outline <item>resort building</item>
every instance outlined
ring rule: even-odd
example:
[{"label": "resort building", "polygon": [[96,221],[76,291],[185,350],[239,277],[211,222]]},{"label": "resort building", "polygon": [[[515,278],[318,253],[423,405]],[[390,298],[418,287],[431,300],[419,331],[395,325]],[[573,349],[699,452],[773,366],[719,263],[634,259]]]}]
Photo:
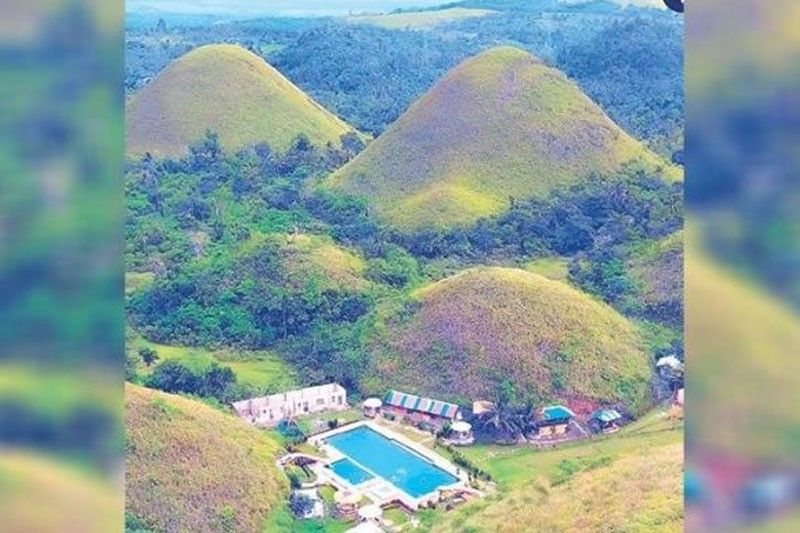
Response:
[{"label": "resort building", "polygon": [[390,413],[396,416],[410,419],[414,423],[427,422],[435,426],[441,427],[445,424],[462,418],[459,407],[454,404],[392,390],[387,393],[384,399],[384,412]]},{"label": "resort building", "polygon": [[370,418],[374,418],[380,415],[383,403],[379,398],[372,397],[367,399],[363,403],[363,412],[364,416]]},{"label": "resort building", "polygon": [[452,423],[450,436],[447,438],[447,442],[453,445],[460,446],[468,446],[474,443],[475,439],[472,430],[472,425],[464,421],[456,421]]},{"label": "resort building", "polygon": [[595,426],[597,430],[603,433],[613,433],[619,429],[622,420],[622,416],[616,409],[601,409],[592,414],[590,420],[591,424]]},{"label": "resort building", "polygon": [[541,420],[537,421],[538,435],[542,437],[556,436],[565,434],[568,430],[570,422],[575,415],[569,408],[561,405],[545,407],[542,411],[542,415]]},{"label": "resort building", "polygon": [[236,413],[243,419],[252,424],[263,427],[273,427],[283,420],[290,420],[296,417],[314,413],[329,411],[339,411],[348,409],[346,391],[340,384],[332,383],[297,390],[287,391],[282,393],[235,402],[232,405]]}]

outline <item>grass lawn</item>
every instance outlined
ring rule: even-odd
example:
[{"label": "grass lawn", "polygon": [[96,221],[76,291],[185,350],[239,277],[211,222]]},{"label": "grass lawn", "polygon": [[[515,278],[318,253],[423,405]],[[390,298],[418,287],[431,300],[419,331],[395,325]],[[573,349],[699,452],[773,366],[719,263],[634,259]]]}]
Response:
[{"label": "grass lawn", "polygon": [[410,519],[409,515],[403,510],[398,508],[393,508],[385,511],[384,516],[397,526],[401,526],[407,523]]},{"label": "grass lawn", "polygon": [[501,489],[514,488],[528,483],[533,479],[544,477],[551,480],[563,474],[565,461],[590,464],[599,457],[619,458],[629,455],[644,453],[649,448],[681,442],[683,438],[682,423],[669,421],[664,418],[664,411],[658,410],[649,414],[615,434],[598,438],[590,441],[579,441],[552,449],[542,450],[525,446],[479,446],[467,447],[460,450],[465,456],[481,468],[490,473]]},{"label": "grass lawn", "polygon": [[340,425],[350,423],[362,419],[363,415],[361,410],[357,408],[353,408],[344,411],[313,414],[299,418],[297,421],[298,426],[306,435],[311,434],[313,427],[313,423],[318,420],[326,423],[332,420],[339,420]]},{"label": "grass lawn", "polygon": [[284,504],[271,513],[264,525],[262,531],[265,533],[283,532],[290,533],[338,533],[346,531],[354,526],[352,524],[339,521],[331,518],[327,518],[322,520],[300,520],[295,517],[289,508],[288,504]]},{"label": "grass lawn", "polygon": [[[178,360],[192,370],[201,371],[208,367],[215,362],[221,365],[230,367],[236,375],[239,382],[250,385],[264,391],[279,391],[292,388],[298,383],[294,370],[285,363],[277,354],[267,351],[248,351],[228,349],[212,350],[196,347],[188,347],[164,345],[148,341],[134,331],[128,338],[130,351],[134,353],[141,348],[147,347],[156,351],[160,361],[171,360]],[[152,368],[147,368],[141,364],[141,371],[146,375],[152,372]]]},{"label": "grass lawn", "polygon": [[564,282],[568,281],[568,267],[569,263],[568,259],[557,257],[548,257],[534,260],[526,263],[523,268],[529,271],[543,276],[551,280]]}]

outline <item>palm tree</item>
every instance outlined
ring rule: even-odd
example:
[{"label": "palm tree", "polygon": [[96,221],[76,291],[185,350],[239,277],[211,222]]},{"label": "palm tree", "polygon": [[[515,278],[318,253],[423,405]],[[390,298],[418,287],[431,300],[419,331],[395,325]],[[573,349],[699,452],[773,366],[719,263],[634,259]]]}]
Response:
[{"label": "palm tree", "polygon": [[479,433],[483,433],[489,435],[492,439],[504,441],[515,440],[519,438],[525,429],[523,424],[523,420],[518,411],[505,404],[497,403],[492,410],[477,417],[476,422],[476,428]]}]

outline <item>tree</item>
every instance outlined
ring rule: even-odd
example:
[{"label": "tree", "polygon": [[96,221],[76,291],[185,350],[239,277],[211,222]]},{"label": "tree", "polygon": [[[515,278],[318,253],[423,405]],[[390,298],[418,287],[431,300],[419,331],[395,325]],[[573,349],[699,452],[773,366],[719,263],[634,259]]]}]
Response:
[{"label": "tree", "polygon": [[142,360],[148,368],[154,364],[159,358],[157,351],[153,349],[148,347],[144,347],[139,349],[138,353]]},{"label": "tree", "polygon": [[151,388],[173,393],[181,392],[193,394],[198,393],[200,386],[200,380],[198,376],[179,362],[174,360],[168,360],[157,365],[152,374],[146,379],[146,385]]},{"label": "tree", "polygon": [[202,381],[199,392],[203,396],[214,397],[224,401],[228,388],[236,382],[236,377],[230,367],[222,367],[214,363],[204,375]]},{"label": "tree", "polygon": [[312,513],[316,502],[306,494],[294,492],[290,498],[289,505],[294,514],[299,517],[305,517]]}]

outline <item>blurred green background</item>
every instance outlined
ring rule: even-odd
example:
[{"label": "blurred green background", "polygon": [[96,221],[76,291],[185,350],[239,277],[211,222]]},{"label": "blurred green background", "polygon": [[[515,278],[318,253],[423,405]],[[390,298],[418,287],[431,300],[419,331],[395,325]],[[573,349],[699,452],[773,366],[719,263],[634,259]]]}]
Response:
[{"label": "blurred green background", "polygon": [[102,1],[12,0],[0,4],[0,281],[0,513],[3,531],[117,531],[123,528],[121,407],[123,347],[121,236],[122,230],[121,162],[123,150],[123,106],[122,3]]}]

